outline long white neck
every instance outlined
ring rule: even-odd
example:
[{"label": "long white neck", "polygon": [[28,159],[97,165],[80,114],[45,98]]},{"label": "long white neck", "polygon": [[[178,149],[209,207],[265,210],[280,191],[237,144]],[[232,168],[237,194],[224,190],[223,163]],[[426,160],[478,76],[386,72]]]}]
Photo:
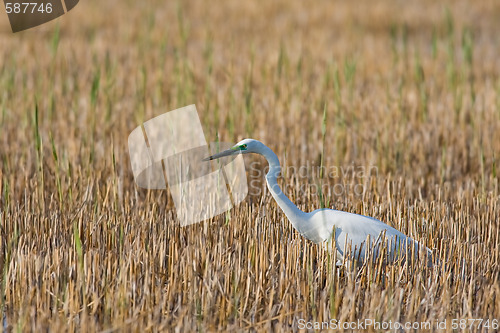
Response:
[{"label": "long white neck", "polygon": [[269,171],[266,175],[266,179],[268,187],[274,199],[283,211],[294,228],[304,237],[316,243],[319,243],[329,238],[332,232],[332,225],[327,222],[324,218],[319,220],[312,220],[308,213],[302,212],[283,192],[277,183],[277,179],[281,169],[278,157],[276,155],[273,151],[266,146],[262,144],[262,148],[258,152],[265,157],[269,164]]},{"label": "long white neck", "polygon": [[265,145],[260,154],[264,156],[268,162],[269,166],[269,171],[266,175],[267,186],[271,193],[273,197],[276,201],[294,227],[296,229],[300,232],[304,227],[302,224],[303,220],[299,216],[304,213],[284,194],[277,182],[277,179],[281,170],[280,164],[279,160],[277,156],[271,149],[266,146]]}]

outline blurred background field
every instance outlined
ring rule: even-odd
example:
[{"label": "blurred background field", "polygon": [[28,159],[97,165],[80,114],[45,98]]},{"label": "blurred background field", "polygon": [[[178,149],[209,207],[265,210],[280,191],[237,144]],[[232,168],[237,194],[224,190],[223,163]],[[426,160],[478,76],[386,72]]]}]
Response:
[{"label": "blurred background field", "polygon": [[[455,319],[500,319],[500,199],[498,179],[500,148],[500,5],[497,1],[287,1],[101,1],[86,0],[59,20],[12,35],[5,12],[0,15],[0,303],[4,329],[25,331],[58,330],[107,331],[214,331],[222,329],[248,331],[299,331],[298,319],[313,321],[372,319],[383,321],[434,322]],[[236,142],[248,136],[260,140],[277,152],[283,166],[320,165],[339,168],[356,167],[374,168],[376,172],[360,176],[353,173],[333,177],[287,172],[282,175],[289,197],[305,211],[319,208],[322,201],[332,208],[374,216],[431,247],[446,266],[417,270],[401,265],[380,268],[366,267],[357,274],[333,268],[331,256],[300,237],[266,191],[263,180],[252,183],[260,189],[227,214],[186,228],[179,227],[169,191],[148,191],[135,187],[128,157],[127,137],[141,123],[164,112],[196,103],[208,141]],[[325,191],[323,199],[303,184],[349,187],[360,183],[365,190],[361,193]],[[261,157],[244,157],[250,163],[266,168]]]}]

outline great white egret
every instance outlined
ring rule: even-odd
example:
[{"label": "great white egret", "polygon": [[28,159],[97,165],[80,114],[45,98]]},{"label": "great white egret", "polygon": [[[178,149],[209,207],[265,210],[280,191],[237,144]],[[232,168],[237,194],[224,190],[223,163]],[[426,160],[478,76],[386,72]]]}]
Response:
[{"label": "great white egret", "polygon": [[281,167],[277,155],[268,147],[259,141],[252,139],[244,139],[229,149],[213,155],[204,159],[206,161],[232,155],[254,153],[262,155],[267,161],[269,165],[269,170],[266,176],[267,185],[272,195],[293,226],[302,236],[315,243],[331,248],[331,243],[335,238],[335,247],[341,260],[349,251],[353,257],[360,261],[364,260],[370,250],[375,259],[386,244],[388,259],[394,261],[400,258],[407,258],[412,252],[415,256],[420,251],[424,251],[427,256],[427,264],[431,266],[431,251],[414,240],[396,229],[374,218],[357,214],[325,208],[315,210],[311,212],[303,212],[283,193],[277,182]]}]

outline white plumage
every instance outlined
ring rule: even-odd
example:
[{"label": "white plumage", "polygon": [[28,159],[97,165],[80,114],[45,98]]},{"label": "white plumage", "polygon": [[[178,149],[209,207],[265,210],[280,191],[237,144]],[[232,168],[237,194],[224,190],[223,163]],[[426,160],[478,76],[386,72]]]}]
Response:
[{"label": "white plumage", "polygon": [[279,160],[274,152],[264,144],[254,139],[244,139],[230,149],[204,159],[209,160],[241,153],[256,153],[265,157],[269,164],[269,171],[266,176],[267,185],[273,197],[295,229],[305,238],[315,243],[331,248],[333,239],[340,259],[344,257],[346,251],[350,251],[352,256],[360,261],[364,260],[369,248],[376,258],[379,253],[380,249],[384,247],[386,241],[389,261],[393,261],[425,250],[431,265],[431,251],[414,240],[392,227],[374,218],[342,211],[334,210],[325,208],[316,210],[312,212],[303,212],[283,193],[277,182],[278,177],[281,169]]}]

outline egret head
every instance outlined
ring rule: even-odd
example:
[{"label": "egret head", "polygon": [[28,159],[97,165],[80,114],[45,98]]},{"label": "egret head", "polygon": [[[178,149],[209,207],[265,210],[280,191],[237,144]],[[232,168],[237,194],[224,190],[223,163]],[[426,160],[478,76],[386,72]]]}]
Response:
[{"label": "egret head", "polygon": [[259,141],[252,139],[244,139],[229,149],[213,155],[203,159],[205,161],[217,159],[222,157],[240,154],[255,153],[261,153],[262,148],[266,146]]}]

